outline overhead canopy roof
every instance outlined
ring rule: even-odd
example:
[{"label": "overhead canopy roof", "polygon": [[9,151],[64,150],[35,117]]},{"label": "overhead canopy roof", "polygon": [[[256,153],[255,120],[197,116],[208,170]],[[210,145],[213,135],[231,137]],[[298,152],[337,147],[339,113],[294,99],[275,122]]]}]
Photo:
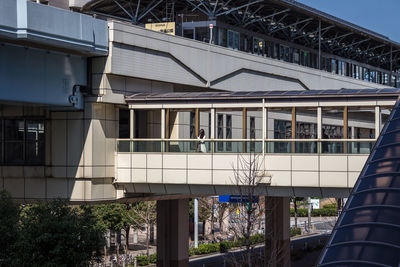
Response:
[{"label": "overhead canopy roof", "polygon": [[185,17],[190,20],[209,19],[216,19],[251,31],[257,32],[315,49],[319,48],[319,33],[321,33],[321,48],[324,52],[337,55],[386,69],[397,71],[400,67],[400,43],[391,40],[387,37],[325,13],[292,0],[183,0],[179,1],[165,0],[93,0],[84,5],[84,11],[129,21],[135,24],[142,24],[150,22],[181,21],[177,14],[187,14],[196,13],[198,17],[189,16]]},{"label": "overhead canopy roof", "polygon": [[372,98],[393,97],[395,100],[400,94],[400,88],[388,88],[386,89],[352,89],[330,90],[321,90],[269,91],[252,91],[230,92],[182,92],[160,93],[135,93],[125,97],[126,103],[145,102],[156,102],[179,101],[197,101],[202,100],[206,101],[213,100],[227,101],[231,100],[236,101],[245,100],[252,100],[273,99],[277,100],[292,99],[295,97],[296,99],[317,98],[344,98],[355,97],[360,98],[367,97]]}]

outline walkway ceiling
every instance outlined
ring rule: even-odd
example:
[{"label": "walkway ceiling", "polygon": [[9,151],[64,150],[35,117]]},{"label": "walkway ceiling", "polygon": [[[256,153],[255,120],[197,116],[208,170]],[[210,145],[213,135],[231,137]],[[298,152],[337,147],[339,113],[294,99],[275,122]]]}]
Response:
[{"label": "walkway ceiling", "polygon": [[180,101],[184,102],[193,101],[209,101],[213,100],[226,101],[242,101],[255,100],[262,101],[262,99],[274,100],[290,100],[294,98],[297,100],[311,98],[317,100],[323,98],[369,98],[373,99],[382,98],[390,98],[396,100],[400,94],[400,88],[388,88],[386,89],[352,89],[330,90],[309,90],[277,91],[250,91],[228,92],[182,92],[160,93],[135,93],[125,97],[127,103],[143,102]]},{"label": "walkway ceiling", "polygon": [[166,0],[92,0],[83,7],[86,12],[128,21],[136,25],[152,22],[181,21],[183,15],[186,20],[218,20],[251,31],[256,32],[318,50],[320,45],[322,51],[386,69],[396,71],[400,70],[400,44],[391,40],[387,37],[325,13],[292,0],[182,0],[178,1]]}]

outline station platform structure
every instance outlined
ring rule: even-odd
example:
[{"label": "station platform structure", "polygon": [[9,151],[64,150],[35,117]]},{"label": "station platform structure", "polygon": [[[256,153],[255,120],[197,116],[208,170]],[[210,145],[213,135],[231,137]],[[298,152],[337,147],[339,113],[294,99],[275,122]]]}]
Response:
[{"label": "station platform structure", "polygon": [[[165,194],[212,195],[237,194],[238,181],[235,180],[235,172],[246,172],[248,162],[255,161],[259,178],[253,186],[258,186],[258,195],[281,196],[294,196],[347,197],[368,157],[377,139],[375,133],[379,133],[382,127],[382,121],[386,121],[398,95],[398,89],[377,89],[375,90],[335,90],[305,91],[186,93],[148,94],[140,93],[126,97],[129,108],[130,121],[129,126],[130,139],[117,139],[116,154],[116,184],[124,188],[125,197],[143,194]],[[144,139],[140,130],[145,120],[149,137]],[[201,128],[210,135],[200,140],[198,138]],[[186,114],[190,121],[184,124]],[[190,131],[192,136],[184,136]],[[364,138],[361,133],[368,133]],[[279,128],[283,122],[284,128]]]}]

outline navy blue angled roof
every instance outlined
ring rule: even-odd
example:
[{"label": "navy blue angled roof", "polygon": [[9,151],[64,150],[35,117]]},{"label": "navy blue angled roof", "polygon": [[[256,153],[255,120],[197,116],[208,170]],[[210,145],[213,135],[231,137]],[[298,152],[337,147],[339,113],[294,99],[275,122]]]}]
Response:
[{"label": "navy blue angled roof", "polygon": [[388,121],[382,131],[357,181],[327,245],[321,256],[317,266],[400,266],[400,101],[398,101],[392,111]]}]

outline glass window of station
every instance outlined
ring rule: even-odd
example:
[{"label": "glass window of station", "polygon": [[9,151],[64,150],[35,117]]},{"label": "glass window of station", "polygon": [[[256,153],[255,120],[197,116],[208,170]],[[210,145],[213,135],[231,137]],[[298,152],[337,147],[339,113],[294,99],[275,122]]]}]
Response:
[{"label": "glass window of station", "polygon": [[[271,58],[303,66],[322,70],[334,74],[374,83],[400,88],[400,72],[393,72],[391,76],[389,70],[377,69],[367,65],[324,53],[322,53],[320,57],[318,51],[312,50],[292,44],[286,42],[284,43],[278,40],[271,41],[268,37],[258,34],[254,36],[247,32],[243,33],[239,31],[217,26],[215,26],[215,22],[188,22],[184,23],[183,37],[193,39],[204,42],[210,42],[210,33],[212,32],[211,43],[231,49]],[[214,24],[212,31],[210,29],[208,23]]]},{"label": "glass window of station", "polygon": [[41,119],[25,119],[11,118],[9,119],[0,119],[0,164],[5,165],[43,165],[45,161],[45,121]]}]

